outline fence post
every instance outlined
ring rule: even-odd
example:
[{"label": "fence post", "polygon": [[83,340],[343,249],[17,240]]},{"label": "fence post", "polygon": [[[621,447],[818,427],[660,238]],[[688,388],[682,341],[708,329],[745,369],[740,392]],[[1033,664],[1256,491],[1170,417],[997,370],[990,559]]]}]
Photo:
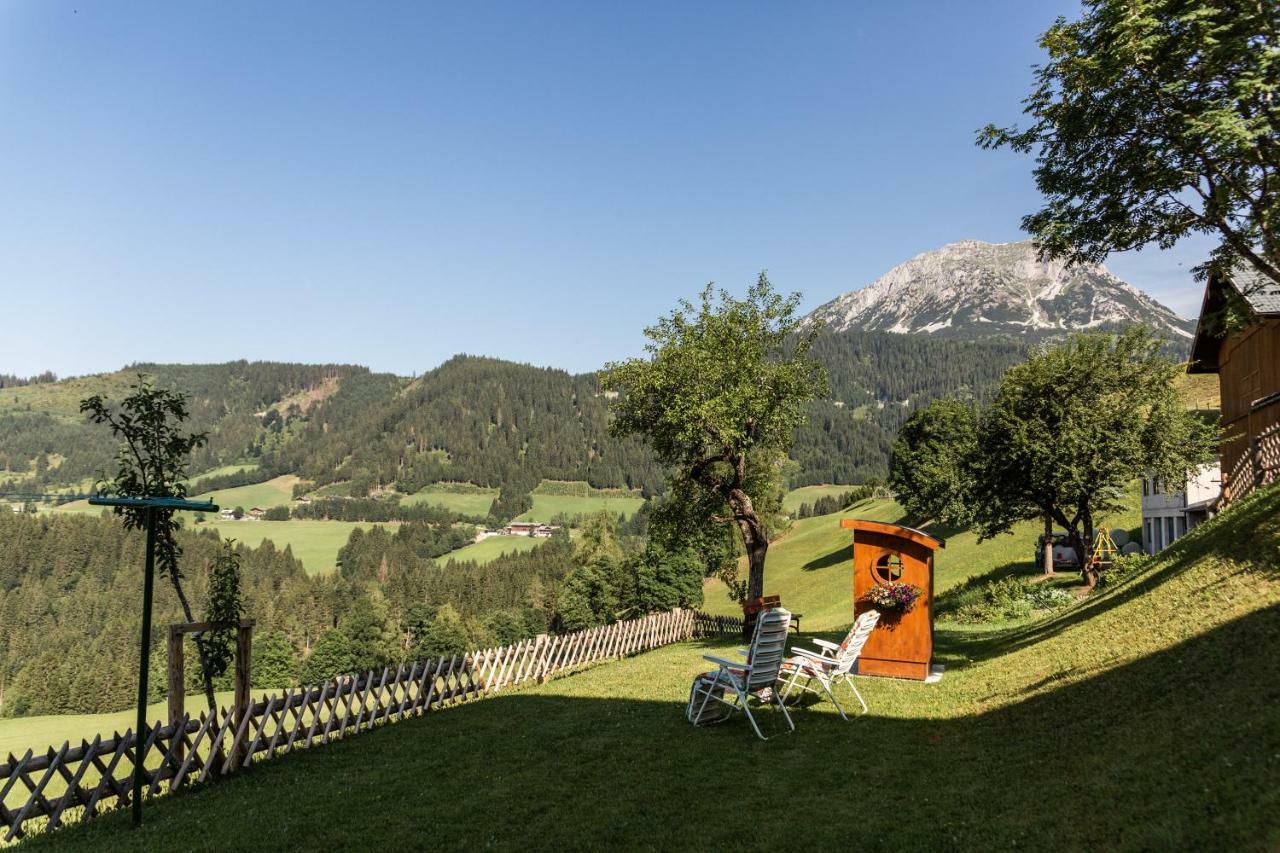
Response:
[{"label": "fence post", "polygon": [[172,748],[171,753],[176,761],[180,762],[183,757],[183,739],[185,732],[180,733],[176,730],[184,715],[185,694],[183,634],[176,625],[170,625],[168,635],[167,685],[168,689],[168,721],[172,731],[171,740]]},{"label": "fence post", "polygon": [[234,717],[234,732],[232,750],[232,767],[239,767],[243,762],[245,757],[245,747],[238,735],[249,711],[251,678],[251,649],[253,620],[243,620],[238,627],[235,661],[235,688],[233,713]]}]

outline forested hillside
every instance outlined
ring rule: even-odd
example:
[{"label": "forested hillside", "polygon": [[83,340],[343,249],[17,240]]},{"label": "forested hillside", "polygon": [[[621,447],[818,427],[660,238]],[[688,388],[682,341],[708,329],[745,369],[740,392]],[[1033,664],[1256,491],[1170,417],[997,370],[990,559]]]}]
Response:
[{"label": "forested hillside", "polygon": [[[555,621],[558,591],[574,564],[567,538],[553,539],[528,553],[501,557],[484,566],[467,563],[439,566],[436,560],[461,542],[450,525],[404,523],[394,535],[381,526],[355,533],[341,555],[339,573],[310,577],[288,550],[277,550],[269,541],[254,550],[238,544],[246,612],[257,620],[255,649],[268,657],[255,662],[255,678],[266,685],[300,678],[302,663],[322,637],[342,654],[311,665],[333,667],[333,672],[308,672],[318,677],[403,659],[428,642],[433,649],[465,650],[543,632]],[[119,520],[85,516],[16,514],[0,512],[0,715],[93,712],[127,707],[135,687],[143,548],[142,534],[125,532]],[[198,616],[207,597],[207,571],[220,545],[214,532],[182,532],[184,584]],[[165,625],[184,620],[169,582],[158,579],[155,602],[154,665],[162,672]],[[151,679],[157,697],[163,692],[163,676]]]},{"label": "forested hillside", "polygon": [[[392,487],[405,495],[439,481],[463,482],[504,489],[503,501],[516,502],[544,480],[584,481],[595,487],[660,491],[664,474],[644,443],[609,435],[608,399],[600,392],[595,376],[472,356],[458,356],[412,381],[354,366],[235,362],[217,365],[134,365],[119,372],[56,382],[49,379],[0,388],[0,491],[31,491],[86,486],[88,479],[110,466],[116,444],[105,429],[88,425],[78,412],[79,400],[94,393],[117,398],[138,373],[149,374],[161,386],[182,390],[191,397],[192,429],[209,431],[209,443],[192,457],[192,474],[234,463],[256,464],[261,470],[237,471],[222,487],[296,473],[315,487],[342,482],[345,496],[360,497]],[[808,423],[797,432],[788,479],[795,485],[830,482],[851,483],[885,476],[894,434],[914,410],[941,396],[983,397],[1010,365],[1021,359],[1027,347],[1012,342],[969,342],[856,331],[823,334],[813,350],[830,375],[831,398],[814,403]]]},{"label": "forested hillside", "polygon": [[37,491],[60,486],[79,486],[111,465],[117,444],[104,427],[89,425],[79,411],[79,401],[94,394],[117,399],[140,373],[152,377],[158,386],[180,390],[189,396],[191,430],[209,432],[209,444],[192,454],[192,473],[255,458],[281,440],[287,419],[299,416],[309,403],[308,395],[339,386],[343,379],[368,373],[366,368],[348,365],[311,365],[240,361],[213,365],[136,364],[116,372],[55,382],[41,381],[0,387],[0,491]]},{"label": "forested hillside", "polygon": [[458,356],[409,383],[388,375],[370,375],[344,383],[342,388],[308,415],[302,427],[270,460],[273,471],[296,473],[319,484],[347,480],[354,484],[353,495],[394,483],[401,492],[411,492],[440,480],[463,481],[490,487],[519,483],[527,494],[541,479],[584,480],[596,487],[658,489],[663,475],[647,448],[636,440],[612,438],[608,430],[607,400],[601,395],[593,375],[574,376],[564,371],[470,356]]}]

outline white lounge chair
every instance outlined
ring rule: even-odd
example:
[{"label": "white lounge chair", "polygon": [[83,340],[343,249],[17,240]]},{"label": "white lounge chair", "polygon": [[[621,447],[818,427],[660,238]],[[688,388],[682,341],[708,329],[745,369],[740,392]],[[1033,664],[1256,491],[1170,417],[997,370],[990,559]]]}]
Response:
[{"label": "white lounge chair", "polygon": [[[732,661],[707,654],[704,659],[719,666],[719,670],[704,673],[696,678],[692,687],[686,714],[691,724],[700,725],[725,719],[735,711],[744,711],[758,737],[767,740],[757,723],[749,705],[749,700],[754,699],[761,704],[777,703],[791,731],[796,729],[780,695],[779,677],[785,656],[785,647],[791,615],[786,609],[778,608],[762,612],[757,619],[750,648],[741,652],[746,656],[744,661]],[[708,713],[711,701],[724,706],[722,714]]]},{"label": "white lounge chair", "polygon": [[804,649],[793,649],[794,655],[783,662],[781,677],[786,683],[782,699],[786,700],[794,688],[813,693],[820,692],[811,685],[816,681],[835,706],[843,719],[849,720],[831,688],[841,679],[847,685],[861,704],[864,715],[868,711],[868,707],[850,677],[851,670],[880,617],[879,611],[872,609],[860,615],[841,644],[818,639],[813,640],[822,650],[817,652]]}]

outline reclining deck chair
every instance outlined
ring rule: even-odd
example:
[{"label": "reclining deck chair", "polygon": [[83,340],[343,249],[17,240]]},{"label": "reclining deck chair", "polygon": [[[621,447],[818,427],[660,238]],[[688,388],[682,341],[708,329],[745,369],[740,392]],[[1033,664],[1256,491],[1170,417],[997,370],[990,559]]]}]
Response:
[{"label": "reclining deck chair", "polygon": [[802,649],[793,649],[794,655],[783,662],[781,676],[786,685],[782,698],[784,702],[793,689],[799,687],[801,691],[819,693],[812,685],[815,680],[836,707],[843,720],[849,719],[834,694],[832,687],[840,679],[851,689],[861,705],[864,715],[868,710],[867,705],[851,679],[850,672],[868,638],[876,626],[880,615],[880,611],[872,609],[859,616],[842,643],[838,645],[821,639],[813,640],[822,650],[818,652]]},{"label": "reclining deck chair", "polygon": [[[784,609],[778,608],[762,612],[756,621],[755,632],[749,649],[745,651],[745,660],[736,662],[705,654],[704,659],[719,666],[719,670],[701,674],[695,680],[691,689],[686,714],[690,722],[696,725],[722,721],[736,711],[744,712],[758,737],[767,740],[757,723],[748,702],[753,698],[760,704],[777,703],[791,731],[796,728],[783,704],[778,682],[785,655],[785,646],[791,614]],[[707,707],[712,701],[724,706],[722,715]]]}]

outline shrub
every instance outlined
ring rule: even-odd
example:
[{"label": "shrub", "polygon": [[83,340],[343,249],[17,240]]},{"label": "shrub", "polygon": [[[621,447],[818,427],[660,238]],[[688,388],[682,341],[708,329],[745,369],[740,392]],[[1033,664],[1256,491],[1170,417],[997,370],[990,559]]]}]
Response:
[{"label": "shrub", "polygon": [[1010,576],[994,580],[973,579],[940,599],[938,611],[940,619],[969,624],[1027,618],[1037,612],[1057,609],[1071,604],[1075,598],[1061,588],[1026,578]]}]

